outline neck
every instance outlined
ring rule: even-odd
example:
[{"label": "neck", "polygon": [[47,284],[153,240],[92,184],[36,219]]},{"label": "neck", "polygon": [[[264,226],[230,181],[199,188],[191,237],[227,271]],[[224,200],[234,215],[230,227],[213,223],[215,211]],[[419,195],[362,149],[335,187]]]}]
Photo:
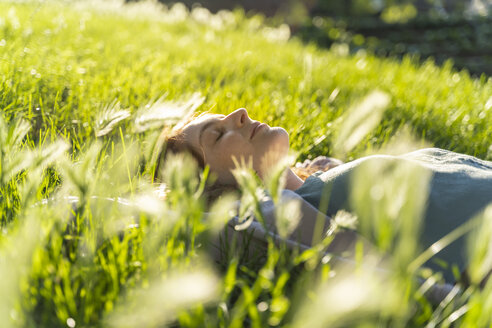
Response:
[{"label": "neck", "polygon": [[291,190],[295,190],[302,186],[304,182],[301,178],[300,178],[289,168],[287,168],[286,184],[285,188]]}]

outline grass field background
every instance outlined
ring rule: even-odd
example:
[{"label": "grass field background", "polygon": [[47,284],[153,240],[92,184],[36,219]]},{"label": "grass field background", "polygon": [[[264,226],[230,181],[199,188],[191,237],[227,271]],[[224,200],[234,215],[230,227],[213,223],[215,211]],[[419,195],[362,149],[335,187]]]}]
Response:
[{"label": "grass field background", "polygon": [[[351,56],[343,43],[327,51],[291,38],[288,26],[267,26],[261,16],[247,17],[240,11],[211,14],[201,7],[189,12],[181,4],[168,8],[149,3],[122,5],[116,2],[78,2],[32,1],[13,3],[2,1],[0,5],[0,108],[3,114],[0,129],[0,218],[3,231],[0,237],[1,285],[0,315],[5,325],[58,327],[179,325],[188,327],[249,326],[333,327],[338,326],[447,326],[457,322],[465,328],[490,325],[492,285],[480,290],[478,283],[491,264],[487,249],[471,250],[473,284],[466,291],[453,294],[440,305],[431,305],[422,294],[425,288],[414,282],[416,274],[423,276],[429,287],[440,277],[427,271],[396,270],[387,276],[379,274],[372,263],[360,258],[358,271],[339,275],[323,252],[329,237],[310,252],[292,252],[270,240],[261,260],[251,261],[235,253],[216,266],[203,249],[228,217],[232,198],[225,197],[215,205],[213,216],[203,216],[202,186],[195,175],[193,164],[178,158],[165,167],[172,189],[165,201],[159,201],[149,182],[153,165],[151,153],[161,126],[177,121],[175,113],[192,110],[226,113],[244,106],[252,118],[285,128],[291,135],[291,146],[300,161],[320,155],[340,156],[349,161],[393,143],[401,131],[411,132],[414,146],[432,145],[492,160],[492,79],[483,74],[479,79],[454,70],[450,61],[440,68],[429,61],[419,65],[415,58],[381,59],[363,51]],[[345,134],[339,128],[349,126],[347,114],[375,89],[390,97],[380,123],[354,146],[344,152],[336,152],[336,139]],[[243,186],[243,199],[255,199],[261,186]],[[478,238],[488,245],[492,231],[487,224]],[[122,207],[112,200],[120,197],[130,201]]]}]

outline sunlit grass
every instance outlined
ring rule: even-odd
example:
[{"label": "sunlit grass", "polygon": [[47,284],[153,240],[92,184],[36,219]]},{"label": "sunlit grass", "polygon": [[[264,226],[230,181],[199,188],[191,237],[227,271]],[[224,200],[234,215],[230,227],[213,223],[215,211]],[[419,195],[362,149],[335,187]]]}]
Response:
[{"label": "sunlit grass", "polygon": [[[224,113],[245,106],[254,119],[285,127],[291,135],[291,147],[302,158],[336,154],[348,160],[393,144],[406,130],[418,138],[409,147],[429,144],[491,159],[492,81],[484,77],[478,81],[448,66],[437,67],[429,61],[420,67],[409,57],[400,62],[380,59],[361,53],[347,57],[342,48],[329,52],[290,39],[287,26],[267,27],[261,17],[246,18],[242,12],[212,14],[200,7],[190,13],[181,5],[168,8],[149,3],[124,6],[114,2],[70,4],[51,1],[29,1],[20,3],[0,2],[0,224],[1,317],[3,326],[62,327],[178,324],[186,327],[301,326],[410,326],[464,324],[490,325],[490,282],[479,288],[489,266],[490,223],[475,237],[484,244],[470,244],[472,284],[465,291],[458,288],[439,304],[432,304],[423,294],[439,280],[437,275],[423,273],[424,286],[409,263],[421,254],[415,238],[424,193],[426,178],[411,169],[391,171],[390,179],[380,179],[379,199],[367,198],[369,185],[361,180],[355,199],[360,227],[376,240],[374,253],[357,244],[354,259],[346,262],[325,252],[334,235],[320,236],[312,250],[289,248],[277,238],[288,236],[298,225],[298,204],[282,198],[282,168],[289,162],[276,163],[263,185],[247,166],[234,171],[242,192],[227,194],[208,208],[203,196],[205,171],[201,173],[188,157],[169,158],[163,166],[164,193],[159,195],[150,183],[156,163],[161,127],[171,128],[198,109]],[[278,225],[266,223],[259,200],[268,195],[277,208]],[[258,219],[260,228],[279,233],[267,235],[260,246],[246,228],[253,223],[251,213]],[[354,224],[354,216],[341,214],[330,232],[337,233],[347,223]],[[226,222],[239,210],[239,217],[227,235],[217,236]],[[216,266],[213,243],[221,242],[222,259]],[[382,175],[381,168],[366,168],[375,179]],[[392,254],[397,260],[390,262],[375,250]],[[400,226],[390,224],[400,218]],[[490,210],[481,215],[490,218]]]}]

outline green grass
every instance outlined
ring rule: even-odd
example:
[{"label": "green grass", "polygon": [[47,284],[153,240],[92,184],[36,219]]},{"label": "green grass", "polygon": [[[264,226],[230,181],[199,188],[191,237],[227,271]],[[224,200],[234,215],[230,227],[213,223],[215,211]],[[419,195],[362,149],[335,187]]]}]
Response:
[{"label": "green grass", "polygon": [[446,18],[440,18],[424,13],[420,13],[414,18],[407,22],[403,21],[390,23],[374,17],[362,17],[347,19],[337,19],[316,17],[308,21],[296,32],[302,39],[315,41],[318,45],[329,48],[334,43],[347,43],[350,47],[352,52],[363,49],[381,56],[389,56],[400,58],[406,54],[414,54],[422,59],[433,58],[439,65],[450,60],[457,69],[467,69],[473,76],[479,76],[483,73],[488,75],[492,74],[491,65],[492,60],[489,41],[492,31],[492,20],[488,17],[464,18],[462,12]]},{"label": "green grass", "polygon": [[[246,106],[252,118],[287,128],[291,136],[291,146],[301,160],[319,155],[340,155],[350,160],[392,143],[403,127],[413,133],[419,145],[428,144],[492,160],[492,80],[484,76],[475,80],[465,72],[454,71],[449,63],[440,68],[429,61],[422,65],[408,56],[401,61],[377,58],[363,53],[348,57],[343,46],[329,52],[293,39],[286,41],[285,27],[269,28],[258,15],[248,19],[240,11],[210,16],[199,9],[190,14],[177,7],[168,11],[149,5],[121,7],[101,4],[26,1],[21,3],[0,2],[0,105],[4,122],[0,127],[0,220],[4,232],[0,235],[1,316],[4,325],[57,327],[62,326],[157,326],[168,324],[189,327],[244,326],[301,326],[309,320],[310,326],[422,326],[428,323],[446,326],[456,319],[462,326],[490,325],[490,283],[482,293],[475,285],[436,307],[427,302],[412,277],[414,272],[397,272],[382,276],[368,259],[360,259],[361,274],[338,272],[321,252],[331,239],[327,238],[315,249],[298,254],[270,241],[259,260],[240,257],[241,247],[226,246],[229,257],[219,265],[213,264],[204,247],[226,220],[232,203],[228,197],[215,207],[217,215],[205,216],[200,185],[193,166],[180,158],[165,167],[173,187],[166,201],[158,201],[148,181],[153,164],[150,154],[160,126],[169,121],[135,123],[146,111],[172,105],[224,113]],[[334,153],[342,115],[375,89],[385,92],[391,99],[379,125],[346,154]],[[243,201],[254,198],[260,186],[243,187]],[[123,197],[133,202],[123,208],[102,197]],[[66,197],[75,195],[80,200],[72,205]]]}]

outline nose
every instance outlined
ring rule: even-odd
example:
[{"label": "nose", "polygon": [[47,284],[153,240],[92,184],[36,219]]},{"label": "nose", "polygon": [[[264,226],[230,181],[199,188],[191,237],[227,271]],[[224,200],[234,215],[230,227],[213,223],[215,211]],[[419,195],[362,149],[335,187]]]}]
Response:
[{"label": "nose", "polygon": [[225,119],[228,120],[232,121],[235,126],[237,127],[241,127],[246,123],[249,118],[247,111],[245,108],[240,108],[227,115]]}]

